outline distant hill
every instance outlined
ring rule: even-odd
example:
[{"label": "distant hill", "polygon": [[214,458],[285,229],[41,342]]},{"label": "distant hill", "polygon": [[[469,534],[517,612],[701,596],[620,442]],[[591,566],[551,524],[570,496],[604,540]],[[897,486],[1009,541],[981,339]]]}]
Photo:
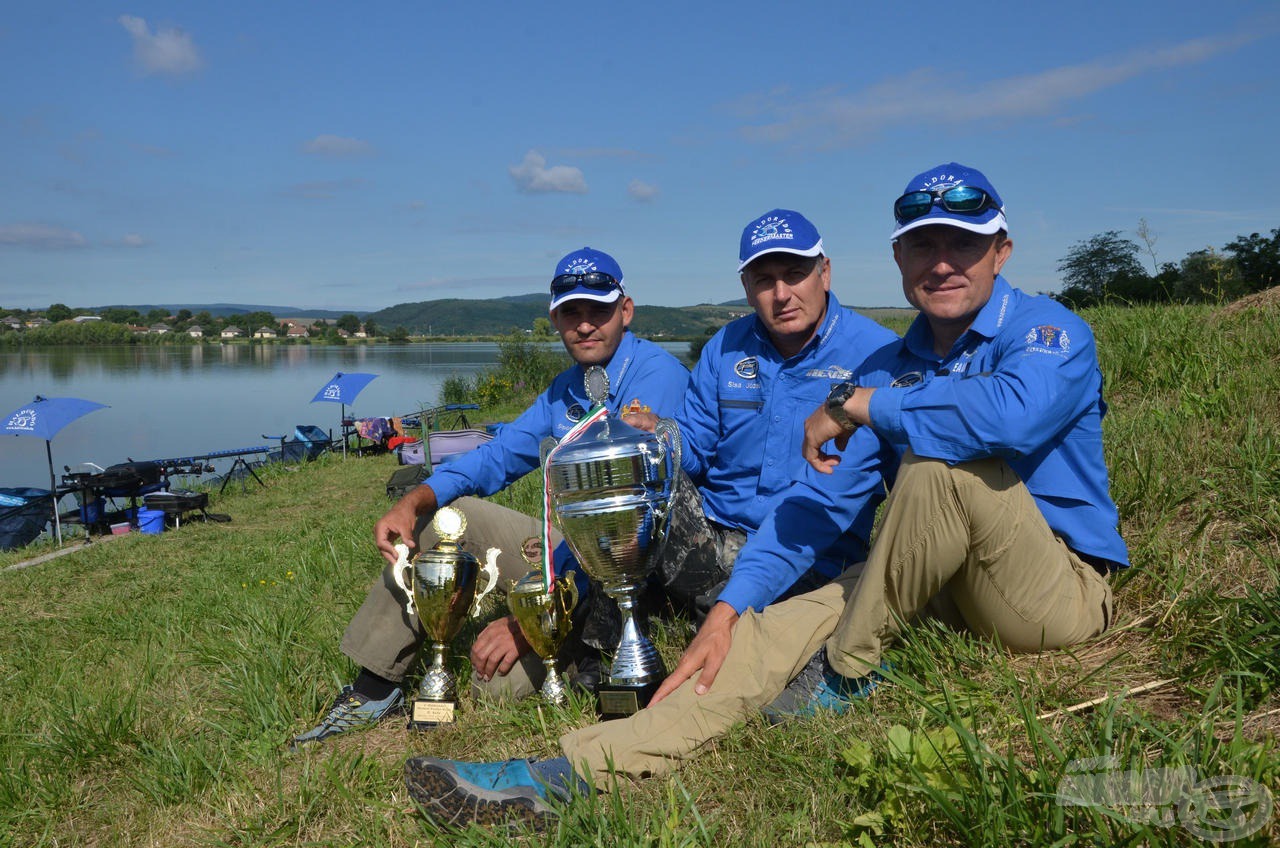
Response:
[{"label": "distant hill", "polygon": [[165,310],[168,314],[175,314],[184,308],[195,314],[206,311],[214,317],[226,317],[232,315],[263,311],[268,312],[277,317],[320,318],[327,320],[334,320],[346,314],[354,314],[362,318],[369,312],[360,310],[334,310],[312,309],[288,306],[231,304],[110,304],[101,306],[88,307],[93,313],[112,308],[135,309],[143,314],[155,309]]}]

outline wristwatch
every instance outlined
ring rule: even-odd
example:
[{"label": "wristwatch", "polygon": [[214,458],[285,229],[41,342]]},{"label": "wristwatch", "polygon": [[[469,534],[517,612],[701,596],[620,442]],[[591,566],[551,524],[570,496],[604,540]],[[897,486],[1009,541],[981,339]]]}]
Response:
[{"label": "wristwatch", "polygon": [[844,408],[844,403],[853,395],[858,386],[852,382],[846,381],[837,384],[832,388],[826,400],[826,409],[831,418],[846,432],[851,432],[856,429],[857,424],[851,420]]}]

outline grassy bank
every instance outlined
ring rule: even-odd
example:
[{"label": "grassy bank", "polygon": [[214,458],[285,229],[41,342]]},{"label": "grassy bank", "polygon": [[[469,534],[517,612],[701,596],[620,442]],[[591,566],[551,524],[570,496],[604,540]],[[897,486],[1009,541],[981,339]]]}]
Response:
[{"label": "grassy bank", "polygon": [[[554,845],[1182,845],[1200,842],[1171,804],[1064,806],[1056,798],[1073,771],[1179,769],[1203,780],[1235,775],[1280,795],[1280,695],[1280,314],[1273,310],[1227,315],[1200,307],[1092,310],[1112,408],[1105,429],[1114,491],[1136,567],[1116,580],[1117,624],[1105,637],[1074,652],[1012,657],[986,642],[919,628],[893,656],[897,681],[848,715],[775,728],[751,718],[672,778],[632,784],[573,808],[554,833],[530,841]],[[232,515],[231,524],[192,524],[157,537],[126,535],[34,567],[0,572],[0,615],[9,626],[0,658],[7,707],[0,716],[0,846],[503,845],[510,839],[478,831],[445,835],[416,814],[400,780],[404,757],[421,753],[481,759],[559,753],[553,741],[563,729],[593,721],[586,703],[559,712],[531,702],[506,708],[468,704],[456,728],[414,736],[397,721],[291,755],[283,743],[311,724],[353,670],[336,648],[342,630],[382,566],[368,532],[387,504],[383,489],[394,459],[329,457],[297,471],[276,470],[259,486],[215,498],[214,510]],[[670,661],[679,653],[685,631],[676,626],[656,633]],[[1280,839],[1275,817],[1264,829],[1227,844],[1260,845]],[[537,491],[528,483],[499,500],[532,511]],[[5,553],[0,568],[22,557]]]}]

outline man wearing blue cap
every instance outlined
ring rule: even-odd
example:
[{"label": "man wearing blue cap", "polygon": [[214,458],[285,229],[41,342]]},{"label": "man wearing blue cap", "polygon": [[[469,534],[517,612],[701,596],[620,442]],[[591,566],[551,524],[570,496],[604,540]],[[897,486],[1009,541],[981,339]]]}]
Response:
[{"label": "man wearing blue cap", "polygon": [[[637,401],[660,415],[671,415],[684,397],[690,376],[685,366],[659,346],[634,336],[628,329],[635,307],[624,288],[622,269],[610,255],[584,246],[560,259],[551,283],[550,317],[575,365],[560,373],[527,411],[501,429],[491,441],[442,466],[422,484],[399,500],[374,526],[375,543],[389,564],[396,562],[395,542],[428,547],[436,540],[427,525],[439,507],[457,502],[469,522],[464,540],[472,551],[499,548],[498,567],[503,588],[528,571],[520,552],[524,541],[537,533],[535,519],[480,498],[498,492],[540,465],[540,445],[547,436],[561,438],[592,405],[584,389],[584,369],[596,364],[605,368],[609,378],[608,410],[615,413]],[[401,683],[415,660],[424,637],[417,618],[406,615],[404,595],[387,567],[346,630],[340,648],[362,669],[354,684],[344,687],[319,725],[293,739],[294,747],[376,722],[403,709]],[[478,637],[471,651],[475,680],[482,683],[507,674],[529,649],[509,616],[491,623]],[[573,560],[558,534],[553,535],[557,569]]]},{"label": "man wearing blue cap", "polygon": [[740,616],[715,684],[706,689],[688,679],[665,699],[627,719],[587,727],[561,736],[562,758],[472,764],[417,757],[405,766],[410,795],[429,813],[448,822],[522,820],[539,827],[589,774],[602,786],[617,772],[638,777],[668,772],[756,708],[778,718],[842,710],[875,687],[884,649],[900,636],[899,622],[929,615],[998,639],[1013,650],[1034,651],[1076,644],[1104,632],[1112,619],[1112,598],[1105,574],[1129,564],[1102,454],[1101,423],[1105,408],[1092,333],[1085,322],[1047,297],[1028,296],[999,276],[1013,249],[1001,199],[982,173],[950,162],[915,177],[895,204],[894,252],[907,298],[921,313],[903,338],[884,346],[836,387],[806,422],[802,454],[816,473],[836,473],[879,449],[892,490],[869,559],[860,573],[846,572],[821,588]]}]

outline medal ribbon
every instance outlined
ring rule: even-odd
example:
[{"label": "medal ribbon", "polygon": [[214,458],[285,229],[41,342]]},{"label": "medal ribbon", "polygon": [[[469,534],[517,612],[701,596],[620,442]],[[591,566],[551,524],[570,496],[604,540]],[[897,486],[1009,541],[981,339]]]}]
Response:
[{"label": "medal ribbon", "polygon": [[543,464],[543,484],[544,482],[542,541],[542,569],[545,589],[549,592],[554,584],[554,559],[550,541],[552,525],[552,511],[549,487],[549,471],[552,459],[561,448],[578,438],[584,430],[597,421],[607,416],[608,410],[600,403],[580,419],[548,454]]}]

